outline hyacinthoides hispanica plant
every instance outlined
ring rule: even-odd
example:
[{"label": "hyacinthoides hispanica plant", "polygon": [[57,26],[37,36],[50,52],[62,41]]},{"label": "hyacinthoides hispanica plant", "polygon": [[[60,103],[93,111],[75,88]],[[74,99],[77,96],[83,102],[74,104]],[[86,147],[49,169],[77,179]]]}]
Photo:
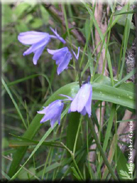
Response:
[{"label": "hyacinthoides hispanica plant", "polygon": [[[61,115],[64,105],[64,101],[72,101],[68,113],[77,111],[83,115],[86,115],[87,112],[89,117],[91,116],[91,111],[92,91],[92,86],[90,83],[90,77],[89,77],[87,82],[85,82],[81,87],[81,78],[79,78],[79,82],[80,88],[74,99],[73,99],[69,96],[68,96],[61,94],[60,95],[64,97],[67,97],[67,99],[61,100],[57,100],[53,102],[46,107],[43,107],[45,108],[37,113],[41,114],[45,114],[41,121],[40,122],[42,123],[49,120],[52,128],[57,120],[60,125]],[[52,32],[56,35],[51,35],[47,33],[32,31],[24,32],[19,34],[18,39],[21,43],[26,44],[33,45],[23,53],[24,56],[29,54],[33,52],[34,54],[33,61],[34,65],[36,65],[38,60],[42,53],[44,49],[52,38],[57,39],[66,44],[66,42],[56,31],[51,28]],[[64,47],[62,48],[57,50],[53,50],[47,49],[48,53],[52,54],[53,55],[52,59],[55,60],[57,65],[58,65],[57,72],[58,75],[66,69],[68,69],[68,65],[73,56],[74,57],[76,61],[78,61],[80,49],[80,46],[78,49],[78,53],[76,54],[73,50],[69,51],[68,47]]]},{"label": "hyacinthoides hispanica plant", "polygon": [[[69,71],[71,62],[74,61],[75,67],[78,74],[78,79],[73,78],[75,82],[67,84],[58,89],[55,93],[50,96],[44,105],[41,103],[42,109],[38,109],[37,114],[34,119],[29,125],[23,137],[20,138],[24,144],[13,153],[13,159],[8,174],[11,180],[18,177],[21,170],[28,166],[29,160],[35,158],[35,154],[37,157],[37,151],[42,149],[43,146],[46,147],[50,146],[52,148],[47,152],[47,147],[44,152],[46,157],[47,155],[46,162],[39,167],[36,165],[34,178],[39,179],[47,179],[48,174],[49,172],[49,179],[63,179],[72,175],[75,179],[81,180],[90,179],[114,179],[121,178],[120,169],[126,171],[126,165],[124,157],[120,150],[115,145],[117,141],[116,129],[117,113],[119,106],[125,107],[134,110],[134,100],[132,88],[125,82],[128,76],[122,80],[115,80],[113,76],[110,53],[108,49],[110,32],[112,27],[117,23],[122,14],[114,17],[113,12],[108,27],[106,34],[102,34],[94,16],[94,10],[87,4],[83,4],[90,16],[90,24],[86,24],[88,33],[86,36],[87,41],[83,49],[73,47],[73,45],[63,36],[51,28],[52,33],[48,33],[47,30],[42,30],[46,32],[34,31],[21,32],[18,36],[18,39],[22,44],[31,46],[22,54],[26,56],[33,53],[33,64],[39,67],[38,63],[43,61],[40,57],[45,51],[47,56],[50,54],[50,61],[57,65],[56,75],[59,79],[62,73]],[[90,30],[93,24],[100,34],[101,43],[101,48],[96,60],[94,69],[90,66],[96,47],[92,54],[88,51]],[[107,114],[104,118],[104,128],[101,130],[99,122],[96,118],[95,111],[100,101],[110,102],[111,104]],[[101,52],[104,47],[108,65],[110,78],[102,75],[101,74],[97,75],[96,70]],[[95,168],[91,166],[92,164],[88,157],[91,144],[97,144],[95,152],[97,152],[94,164]],[[129,20],[131,20],[131,15],[129,13],[125,30],[125,39],[123,39],[124,52],[120,51],[123,58],[126,47],[126,39],[130,29],[128,26]],[[34,136],[39,133],[39,129],[47,128],[50,120],[50,126],[39,140],[35,141]],[[56,49],[56,45],[49,49],[49,43],[56,40],[63,45]],[[5,81],[3,79],[3,85],[14,103],[14,101]],[[65,9],[63,8],[67,31],[68,35],[72,32],[68,28]],[[84,81],[83,73],[90,68],[91,73],[86,74],[88,79]],[[56,148],[55,152],[58,147],[58,161],[56,162],[55,154],[52,147]],[[129,6],[124,6],[121,12],[127,12]],[[99,130],[99,136],[96,134],[95,126],[96,124]],[[31,153],[27,154],[28,145],[23,145],[25,144],[29,144]],[[83,70],[81,66],[85,62],[88,61]],[[49,140],[51,133],[53,133],[53,139]],[[105,38],[107,34],[109,35],[106,43]],[[21,162],[24,156],[25,159],[25,163]],[[84,56],[88,54],[89,61]],[[57,133],[62,137],[58,139]],[[35,146],[33,150],[31,149],[31,145]],[[51,178],[49,171],[53,172]],[[119,154],[122,162],[119,161]],[[66,120],[67,124],[63,125]],[[124,167],[122,167],[123,161],[124,163]],[[68,133],[63,133],[63,131]],[[115,149],[113,153],[113,148]]]},{"label": "hyacinthoides hispanica plant", "polygon": [[[92,117],[91,116],[91,112],[92,92],[92,86],[90,83],[90,78],[89,76],[88,80],[81,85],[81,78],[79,78],[79,84],[80,88],[78,92],[74,98],[61,94],[60,95],[67,98],[67,99],[60,100],[56,100],[40,111],[37,112],[40,114],[44,114],[44,116],[41,120],[40,122],[42,123],[47,121],[50,120],[50,123],[52,129],[57,120],[59,125],[60,124],[61,118],[61,114],[64,107],[64,101],[71,101],[70,107],[68,111],[68,113],[73,112],[78,112],[84,115],[88,114],[88,118]],[[60,37],[58,33],[51,28],[51,29],[55,35],[55,36],[51,35],[47,33],[32,31],[24,32],[19,34],[18,39],[20,42],[27,45],[28,44],[32,46],[26,50],[23,54],[24,56],[30,54],[30,53],[34,53],[33,61],[34,65],[36,65],[38,60],[42,53],[44,49],[52,38],[54,39],[58,39],[66,45],[66,41],[61,37]],[[63,70],[68,68],[69,63],[73,56],[75,59],[77,63],[78,61],[80,48],[78,48],[78,53],[76,54],[73,50],[69,51],[68,46],[57,50],[53,50],[47,49],[48,53],[49,53],[53,55],[52,59],[55,60],[57,65],[58,65],[57,74],[59,75]],[[92,134],[103,158],[113,178],[114,179],[118,179],[117,178],[105,155],[105,154],[99,142],[99,140],[96,134],[93,123],[91,121]],[[72,156],[75,166],[81,179],[84,180],[84,179],[80,171],[80,169],[77,165],[75,161],[75,155],[73,151],[73,153],[66,147]],[[14,176],[19,172],[19,169],[16,174]]]}]

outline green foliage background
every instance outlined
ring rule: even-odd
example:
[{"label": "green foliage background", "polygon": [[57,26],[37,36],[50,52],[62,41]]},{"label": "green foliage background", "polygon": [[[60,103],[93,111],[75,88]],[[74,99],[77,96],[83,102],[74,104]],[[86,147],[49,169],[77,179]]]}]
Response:
[{"label": "green foliage background", "polygon": [[[34,179],[41,180],[61,180],[66,179],[71,180],[75,179],[80,180],[90,179],[94,180],[101,179],[129,179],[134,179],[128,173],[127,160],[128,162],[128,152],[122,153],[118,146],[118,141],[117,130],[119,122],[123,122],[122,118],[126,109],[135,113],[135,105],[134,84],[126,81],[136,72],[133,69],[130,74],[126,72],[125,58],[127,49],[131,46],[135,38],[134,26],[132,20],[133,13],[127,13],[131,10],[129,3],[123,7],[120,12],[115,12],[115,8],[116,4],[111,4],[111,12],[109,16],[113,19],[108,25],[107,34],[103,35],[94,17],[94,8],[96,7],[86,3],[76,4],[54,4],[55,9],[63,12],[63,19],[66,25],[64,28],[59,17],[55,16],[53,12],[48,9],[46,4],[38,4],[34,2],[30,4],[25,3],[5,4],[2,5],[2,82],[3,110],[2,108],[3,120],[3,177],[9,180],[15,179],[24,180],[30,180]],[[65,94],[74,97],[78,90],[78,77],[75,68],[75,64],[72,60],[68,70],[64,71],[60,76],[57,76],[55,63],[45,49],[36,66],[32,64],[32,54],[25,57],[21,54],[28,48],[17,41],[18,33],[33,30],[51,33],[49,26],[57,29],[58,33],[63,36],[76,52],[79,45],[81,49],[79,62],[83,82],[90,75],[93,88],[92,117],[90,120],[76,113],[67,114],[69,106],[66,107],[62,115],[61,126],[56,125],[51,130],[49,122],[40,125],[41,116],[36,112],[51,102],[60,98],[59,94]],[[99,130],[99,138],[104,154],[108,155],[111,151],[113,146],[113,152],[111,155],[111,160],[107,160],[116,176],[114,177],[110,170],[106,169],[102,175],[101,168],[104,164],[105,160],[103,157],[99,147],[95,149],[97,158],[95,162],[96,172],[93,171],[88,157],[91,144],[94,144],[92,128],[90,121],[97,125]],[[97,69],[99,56],[95,54],[96,48],[94,48],[95,40],[95,28],[97,29],[101,38],[102,44],[106,51],[106,59],[108,63],[109,78],[97,73]],[[106,100],[105,109],[104,124],[101,130],[95,112],[101,102]],[[49,42],[48,48],[53,49],[58,49],[62,46],[57,40]],[[78,38],[71,31],[76,28],[83,36],[83,42],[78,41]],[[72,29],[68,29],[68,22],[74,25]],[[110,34],[110,38],[105,44],[105,37]],[[113,31],[117,32],[119,37],[114,36]]]}]

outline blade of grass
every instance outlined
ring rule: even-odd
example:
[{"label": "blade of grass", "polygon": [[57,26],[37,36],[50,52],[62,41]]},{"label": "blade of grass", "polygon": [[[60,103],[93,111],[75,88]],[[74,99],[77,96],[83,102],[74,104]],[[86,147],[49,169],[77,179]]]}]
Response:
[{"label": "blade of grass", "polygon": [[29,157],[21,167],[22,168],[18,168],[20,169],[12,176],[10,180],[11,180],[15,179],[18,174],[21,170],[27,163],[39,148],[45,140],[47,138],[57,125],[57,122],[56,122],[53,128],[49,128],[49,129],[44,135],[39,142],[32,152]]},{"label": "blade of grass", "polygon": [[[66,13],[65,5],[63,3],[62,6],[65,22],[68,35],[68,38],[70,42],[71,43],[70,33],[69,30],[68,21]],[[71,45],[73,44],[69,44]]]},{"label": "blade of grass", "polygon": [[[103,159],[111,175],[114,180],[117,180],[117,177],[114,172],[112,168],[107,159],[102,147],[101,146],[97,135],[94,128],[94,125],[91,119],[90,123],[91,127],[91,129],[90,129],[93,136],[95,140],[97,147],[98,148]],[[89,120],[89,118],[87,117],[88,122]]]},{"label": "blade of grass", "polygon": [[[105,34],[105,35],[103,35],[95,19],[94,15],[92,11],[86,3],[83,3],[86,8],[88,11],[90,15],[92,20],[93,20],[96,30],[97,28],[98,33],[100,36],[102,43],[102,47],[104,44],[105,49],[107,49],[107,47],[105,41],[105,40],[106,34],[108,30],[108,28]],[[107,58],[108,64],[110,75],[112,86],[114,85],[113,73],[111,61],[109,51],[107,51]],[[95,69],[94,73],[95,75],[95,71],[96,71]],[[96,65],[98,64],[97,62]],[[101,53],[101,50],[100,51]]]},{"label": "blade of grass", "polygon": [[51,84],[48,78],[45,74],[33,74],[35,75],[31,75],[17,80],[12,82],[7,83],[7,86],[12,86],[16,84],[20,83],[33,78],[35,77],[42,76],[46,79],[49,85],[49,87],[51,91],[52,94],[52,91]]},{"label": "blade of grass", "polygon": [[23,123],[25,128],[27,129],[27,126],[23,117],[18,106],[11,93],[7,85],[3,79],[2,77],[2,83],[4,87],[12,101],[17,111],[19,116]]},{"label": "blade of grass", "polygon": [[[110,148],[108,156],[108,160],[111,165],[115,152],[116,147],[117,149],[117,139],[118,137],[116,133],[113,137],[113,138]],[[107,174],[108,174],[108,170],[106,166],[105,167],[103,172],[103,176],[102,179],[106,180]]]},{"label": "blade of grass", "polygon": [[[106,148],[108,147],[108,141],[111,135],[111,131],[113,123],[113,121],[115,114],[115,105],[112,105],[110,115],[108,122],[107,129],[105,133],[105,137],[103,145],[103,151],[106,152]],[[103,160],[101,157],[100,162],[97,168],[97,176],[100,172],[100,168],[102,165]]]},{"label": "blade of grass", "polygon": [[[13,157],[13,161],[14,160],[11,165],[8,173],[10,176],[14,176],[13,175],[17,170],[19,166],[19,164],[25,153],[28,147],[19,147]],[[41,115],[37,114],[33,120],[29,127],[29,128],[28,132],[27,130],[23,137],[26,138],[32,139],[33,137],[36,133],[40,127],[41,125],[40,123]],[[53,129],[50,128],[47,133],[49,133],[50,134],[57,124],[57,122],[54,127],[53,128]],[[62,113],[61,118],[62,119],[66,112],[67,112],[66,110]],[[38,144],[42,145],[39,143],[42,143],[41,139],[37,145],[34,150],[40,145]],[[30,155],[33,156],[33,155],[34,154]],[[46,137],[46,134],[45,135]]]},{"label": "blade of grass", "polygon": [[2,176],[6,178],[8,180],[10,180],[10,178],[2,169]]},{"label": "blade of grass", "polygon": [[[127,48],[128,40],[130,32],[130,25],[132,18],[132,14],[128,14],[126,20],[126,22],[124,31],[123,42],[122,40],[123,44],[122,42],[123,48],[122,46],[123,51],[122,60],[122,66],[121,63],[121,59],[120,57],[119,63],[118,70],[120,70],[119,77],[119,79],[121,79],[123,74],[123,72],[125,61],[125,57]],[[130,4],[128,4],[127,12],[129,10],[130,6]]]},{"label": "blade of grass", "polygon": [[114,86],[116,87],[128,80],[130,77],[131,79],[131,75],[132,76],[137,72],[135,68],[133,70],[122,79],[115,84]]}]

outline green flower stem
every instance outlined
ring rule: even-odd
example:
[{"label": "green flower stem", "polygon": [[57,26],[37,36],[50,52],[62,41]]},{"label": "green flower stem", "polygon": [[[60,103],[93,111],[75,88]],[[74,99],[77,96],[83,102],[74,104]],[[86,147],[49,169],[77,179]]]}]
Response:
[{"label": "green flower stem", "polygon": [[76,69],[78,73],[79,81],[79,85],[81,88],[81,76],[79,64],[77,60],[76,60],[74,55],[72,51],[72,44],[70,36],[69,27],[66,13],[65,7],[66,6],[62,5],[64,15],[65,21],[66,26],[69,40],[71,44],[71,46],[69,46],[66,42],[68,49],[69,47],[69,50],[71,53],[76,62]]},{"label": "green flower stem", "polygon": [[78,73],[79,81],[79,85],[81,88],[81,83],[82,85],[81,80],[81,74],[78,61],[75,59],[76,61],[76,68]]},{"label": "green flower stem", "polygon": [[91,131],[96,143],[102,157],[106,165],[114,180],[117,180],[117,178],[114,172],[107,159],[103,150],[101,146],[97,135],[95,131],[94,125],[92,121],[93,120],[89,121],[89,118],[88,120],[90,123],[91,127]]},{"label": "green flower stem", "polygon": [[71,52],[72,56],[75,61],[76,65],[76,70],[78,74],[79,81],[79,85],[81,88],[81,82],[82,84],[81,78],[81,74],[79,64],[77,59],[76,61],[76,59],[71,49],[71,48],[68,43],[64,44],[68,47],[70,52]]}]

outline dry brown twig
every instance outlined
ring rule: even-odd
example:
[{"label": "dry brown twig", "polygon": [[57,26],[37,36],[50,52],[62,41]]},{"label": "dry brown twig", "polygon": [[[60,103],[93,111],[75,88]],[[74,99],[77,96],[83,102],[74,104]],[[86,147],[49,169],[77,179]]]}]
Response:
[{"label": "dry brown twig", "polygon": [[[58,18],[58,22],[59,22],[64,26],[62,27],[66,28],[66,26],[64,18],[63,12],[58,10],[53,6],[55,5],[47,5],[46,3],[45,7],[47,10],[48,11],[52,14],[53,14],[53,18],[56,17]],[[85,38],[81,32],[76,29],[72,29],[71,31],[74,36],[75,37],[76,37],[78,41],[84,44],[85,44],[86,40],[85,42]],[[68,20],[68,25],[69,29],[73,28],[74,27]],[[62,8],[61,9],[62,11]]]},{"label": "dry brown twig", "polygon": [[[95,9],[95,18],[102,33],[104,35],[107,30],[108,23],[106,18],[108,13],[109,13],[109,5],[107,5],[106,12],[104,12],[103,7],[104,5],[100,3],[97,3]],[[102,51],[101,52],[99,60],[98,69],[98,73],[103,75],[108,76],[107,66],[107,62],[105,62],[105,66],[104,73],[102,73],[103,71],[103,64],[105,60],[105,48],[104,48],[101,50],[101,43],[100,45],[99,43],[100,43],[101,39],[97,30],[95,28],[95,44],[98,45],[98,43],[99,45],[98,47],[96,52],[97,56],[100,52],[100,50]],[[101,128],[102,128],[103,124],[103,122],[105,111],[105,103],[103,100],[100,105],[96,112],[96,115]],[[95,155],[95,151],[91,151],[89,154],[89,158],[91,162],[94,162],[96,154]],[[94,149],[96,148],[96,144],[92,144],[94,145],[91,145],[90,149]],[[105,15],[104,24],[102,18],[104,13],[105,13]],[[95,128],[97,135],[98,133],[98,129],[96,125]],[[92,163],[91,165],[94,170],[95,170],[95,168]],[[107,41],[107,38],[104,40]],[[101,106],[101,110],[100,108]]]}]

